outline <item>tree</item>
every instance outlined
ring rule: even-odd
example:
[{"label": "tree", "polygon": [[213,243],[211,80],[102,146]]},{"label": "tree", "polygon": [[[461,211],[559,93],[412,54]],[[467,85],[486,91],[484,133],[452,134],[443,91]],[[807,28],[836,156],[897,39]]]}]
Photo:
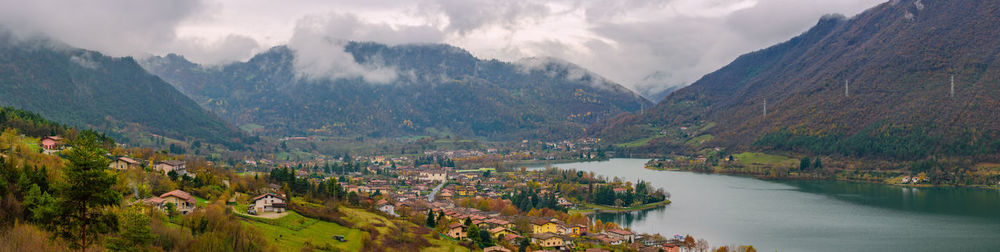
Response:
[{"label": "tree", "polygon": [[709,246],[707,240],[703,239],[698,239],[696,243],[695,248],[700,252],[704,252],[708,250]]},{"label": "tree", "polygon": [[51,218],[51,222],[42,225],[56,236],[61,237],[69,241],[70,247],[85,250],[90,242],[97,240],[97,234],[107,233],[118,228],[118,216],[105,211],[107,207],[117,205],[122,201],[122,194],[112,189],[116,182],[115,174],[106,170],[110,161],[103,155],[107,152],[99,147],[98,135],[85,133],[80,135],[73,143],[74,147],[68,151],[66,157],[69,163],[64,170],[64,182],[57,184],[57,197],[53,211],[56,215]]},{"label": "tree", "polygon": [[690,235],[686,235],[683,242],[684,242],[684,246],[689,249],[693,248],[696,244],[696,242],[694,238]]},{"label": "tree", "polygon": [[467,237],[473,241],[477,244],[481,242],[479,234],[479,230],[478,225],[470,225],[467,229],[467,234],[466,232]]},{"label": "tree", "polygon": [[434,228],[436,224],[435,218],[433,210],[428,210],[426,221],[426,225],[431,228]]},{"label": "tree", "polygon": [[811,165],[812,164],[810,158],[808,157],[803,157],[800,161],[800,170],[803,171],[807,170]]},{"label": "tree", "polygon": [[823,168],[821,160],[819,157],[816,157],[815,161],[813,165],[813,168],[816,169],[821,169]]},{"label": "tree", "polygon": [[118,237],[112,237],[107,240],[106,246],[109,250],[118,251],[133,251],[140,250],[151,243],[151,241],[155,238],[151,231],[150,224],[150,218],[137,209],[131,208],[122,212],[120,216],[121,223]]}]

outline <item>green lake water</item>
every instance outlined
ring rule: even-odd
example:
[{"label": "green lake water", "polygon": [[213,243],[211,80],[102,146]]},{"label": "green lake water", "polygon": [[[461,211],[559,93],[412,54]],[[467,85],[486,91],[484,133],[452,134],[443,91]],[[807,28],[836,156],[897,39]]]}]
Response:
[{"label": "green lake water", "polygon": [[638,232],[659,233],[668,236],[689,234],[697,238],[704,238],[713,246],[751,244],[760,251],[1000,251],[1000,191],[968,188],[914,188],[866,183],[792,180],[786,181],[768,181],[745,177],[670,171],[655,171],[644,168],[645,159],[613,159],[608,161],[558,164],[554,167],[590,171],[610,178],[616,176],[628,181],[644,180],[671,193],[672,204],[661,208],[629,213],[594,215],[603,221],[613,221]]}]

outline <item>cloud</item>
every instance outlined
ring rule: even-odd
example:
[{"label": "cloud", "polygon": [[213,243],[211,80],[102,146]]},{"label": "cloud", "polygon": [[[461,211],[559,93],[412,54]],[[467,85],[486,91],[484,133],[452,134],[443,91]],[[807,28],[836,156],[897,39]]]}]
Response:
[{"label": "cloud", "polygon": [[231,34],[219,40],[211,40],[203,38],[180,38],[176,40],[172,44],[168,45],[164,51],[185,55],[188,60],[206,65],[221,65],[232,62],[250,58],[263,47],[257,41],[247,36],[241,35]]},{"label": "cloud", "polygon": [[294,67],[300,76],[311,79],[324,78],[330,79],[353,78],[361,78],[370,83],[389,83],[394,81],[399,75],[394,67],[385,65],[377,60],[373,60],[364,64],[359,64],[350,53],[345,52],[345,47],[348,41],[375,41],[392,44],[409,43],[435,43],[441,41],[443,34],[440,30],[427,26],[393,26],[386,24],[376,24],[364,22],[354,15],[346,14],[331,14],[322,16],[311,16],[299,20],[293,35],[288,44],[289,48],[295,52]]},{"label": "cloud", "polygon": [[47,34],[70,45],[99,51],[116,56],[179,53],[196,62],[211,65],[246,59],[263,48],[285,44],[297,51],[297,69],[305,76],[329,78],[362,78],[378,82],[391,82],[401,75],[388,66],[358,63],[342,49],[345,41],[372,41],[389,44],[420,43],[446,43],[463,48],[480,58],[514,61],[524,57],[556,57],[586,68],[634,90],[657,90],[690,83],[730,62],[739,55],[784,41],[807,30],[825,13],[841,13],[849,16],[888,0],[508,0],[377,0],[363,1],[341,0],[177,0],[173,1],[123,0],[60,1],[56,0],[0,0],[0,23],[24,33]]}]

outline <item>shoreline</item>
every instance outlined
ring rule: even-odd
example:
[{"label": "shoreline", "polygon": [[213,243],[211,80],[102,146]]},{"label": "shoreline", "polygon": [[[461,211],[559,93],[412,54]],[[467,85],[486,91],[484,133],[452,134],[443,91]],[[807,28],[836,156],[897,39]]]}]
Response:
[{"label": "shoreline", "polygon": [[582,205],[588,209],[585,210],[573,210],[574,213],[579,213],[585,216],[602,213],[623,213],[641,211],[648,210],[660,207],[664,207],[673,203],[668,199],[663,201],[651,203],[643,205],[626,208],[616,208],[614,207],[597,205],[589,203]]},{"label": "shoreline", "polygon": [[754,178],[767,181],[790,180],[803,180],[826,181],[838,181],[860,183],[865,183],[885,185],[913,188],[972,188],[988,190],[1000,190],[1000,187],[992,185],[955,185],[943,184],[939,185],[927,184],[905,184],[891,183],[882,181],[864,180],[845,179],[839,178],[821,178],[806,176],[773,177],[761,175],[732,172],[704,172],[677,168],[665,169],[655,168],[648,166],[644,166],[644,169],[656,171],[669,171],[690,172],[714,174]]}]

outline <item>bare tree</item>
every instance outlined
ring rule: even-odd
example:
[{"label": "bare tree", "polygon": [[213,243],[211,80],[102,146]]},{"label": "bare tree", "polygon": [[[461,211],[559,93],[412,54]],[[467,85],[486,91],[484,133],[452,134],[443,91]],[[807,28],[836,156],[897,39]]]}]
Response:
[{"label": "bare tree", "polygon": [[704,239],[698,239],[696,243],[695,248],[700,252],[705,252],[707,251],[709,247],[709,243]]}]

